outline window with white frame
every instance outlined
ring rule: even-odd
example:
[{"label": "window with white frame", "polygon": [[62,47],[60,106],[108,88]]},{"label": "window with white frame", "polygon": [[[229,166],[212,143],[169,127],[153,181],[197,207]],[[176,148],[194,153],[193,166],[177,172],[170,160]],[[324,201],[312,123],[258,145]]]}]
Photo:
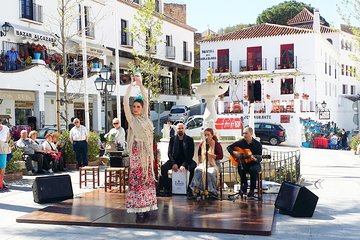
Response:
[{"label": "window with white frame", "polygon": [[350,95],[351,93],[351,95],[355,95],[356,94],[356,90],[355,85],[351,85]]},{"label": "window with white frame", "polygon": [[342,86],[342,94],[348,94],[347,87],[346,83],[345,85],[344,83]]}]

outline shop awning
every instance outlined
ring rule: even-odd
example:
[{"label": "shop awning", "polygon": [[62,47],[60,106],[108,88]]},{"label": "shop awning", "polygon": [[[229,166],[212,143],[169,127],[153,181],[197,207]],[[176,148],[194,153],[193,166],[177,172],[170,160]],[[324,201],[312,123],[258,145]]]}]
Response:
[{"label": "shop awning", "polygon": [[[111,56],[113,55],[111,50],[108,49],[98,44],[95,44],[87,42],[86,45],[86,51],[89,56],[98,57],[103,56],[101,55]],[[67,45],[68,53],[81,54],[82,54],[82,43],[80,40],[74,39],[70,39],[72,40],[69,40]]]},{"label": "shop awning", "polygon": [[39,40],[52,43],[53,42],[55,42],[55,38],[48,32],[35,29],[11,23],[14,29],[14,35],[26,38],[35,40]]},{"label": "shop awning", "polygon": [[34,92],[24,91],[16,91],[0,90],[0,99],[9,99],[17,101],[35,101],[35,94]]}]

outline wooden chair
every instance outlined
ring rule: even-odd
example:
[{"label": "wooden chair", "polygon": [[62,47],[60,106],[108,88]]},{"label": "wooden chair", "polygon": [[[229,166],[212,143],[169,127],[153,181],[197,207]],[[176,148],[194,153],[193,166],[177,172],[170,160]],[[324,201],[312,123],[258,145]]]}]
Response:
[{"label": "wooden chair", "polygon": [[[79,181],[80,187],[81,189],[83,182],[86,188],[88,182],[92,182],[94,190],[97,182],[97,186],[101,185],[100,184],[100,178],[99,180],[100,175],[100,171],[99,166],[86,166],[84,167],[80,167],[79,170]],[[87,177],[89,176],[90,178]]]},{"label": "wooden chair", "polygon": [[129,174],[128,168],[124,167],[110,167],[105,169],[105,192],[107,192],[108,188],[111,192],[112,187],[118,187],[120,193],[124,193],[126,190],[126,188],[128,176],[125,176]]}]

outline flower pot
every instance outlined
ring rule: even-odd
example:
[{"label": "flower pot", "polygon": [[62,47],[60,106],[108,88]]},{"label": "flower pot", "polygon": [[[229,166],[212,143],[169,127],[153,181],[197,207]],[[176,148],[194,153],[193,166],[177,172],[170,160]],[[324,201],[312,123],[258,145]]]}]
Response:
[{"label": "flower pot", "polygon": [[309,142],[303,142],[302,145],[304,148],[309,148],[310,144]]},{"label": "flower pot", "polygon": [[99,68],[99,63],[93,63],[93,68],[95,68],[95,69]]},{"label": "flower pot", "polygon": [[34,55],[34,59],[39,60],[41,56],[41,53],[39,52],[35,52]]},{"label": "flower pot", "polygon": [[21,172],[15,172],[13,173],[6,173],[4,176],[4,181],[9,182],[7,181],[12,181],[22,179],[23,177],[23,173]]}]

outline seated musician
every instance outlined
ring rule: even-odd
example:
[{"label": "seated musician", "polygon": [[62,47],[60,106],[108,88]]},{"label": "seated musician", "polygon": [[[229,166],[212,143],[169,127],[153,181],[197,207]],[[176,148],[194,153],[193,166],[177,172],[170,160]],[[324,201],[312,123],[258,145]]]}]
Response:
[{"label": "seated musician", "polygon": [[227,147],[228,152],[237,160],[238,164],[238,170],[241,180],[241,192],[246,195],[248,186],[247,180],[246,173],[250,173],[250,190],[247,196],[252,198],[254,195],[254,190],[256,186],[257,177],[259,172],[261,171],[261,167],[260,163],[262,160],[262,144],[253,138],[253,129],[250,127],[246,127],[243,131],[243,136],[244,138],[232,144]]},{"label": "seated musician", "polygon": [[[191,182],[190,187],[193,192],[193,196],[196,198],[200,193],[205,195],[216,196],[218,195],[217,190],[217,181],[218,177],[217,177],[220,172],[220,161],[223,157],[223,151],[221,145],[218,141],[217,137],[214,135],[214,131],[210,128],[206,128],[204,131],[205,140],[199,144],[198,153],[198,159],[199,163],[194,172],[194,176]],[[206,178],[206,162],[208,159],[207,168],[207,179]],[[207,181],[207,189],[205,189],[206,181]],[[206,159],[206,150],[208,155]]]}]

